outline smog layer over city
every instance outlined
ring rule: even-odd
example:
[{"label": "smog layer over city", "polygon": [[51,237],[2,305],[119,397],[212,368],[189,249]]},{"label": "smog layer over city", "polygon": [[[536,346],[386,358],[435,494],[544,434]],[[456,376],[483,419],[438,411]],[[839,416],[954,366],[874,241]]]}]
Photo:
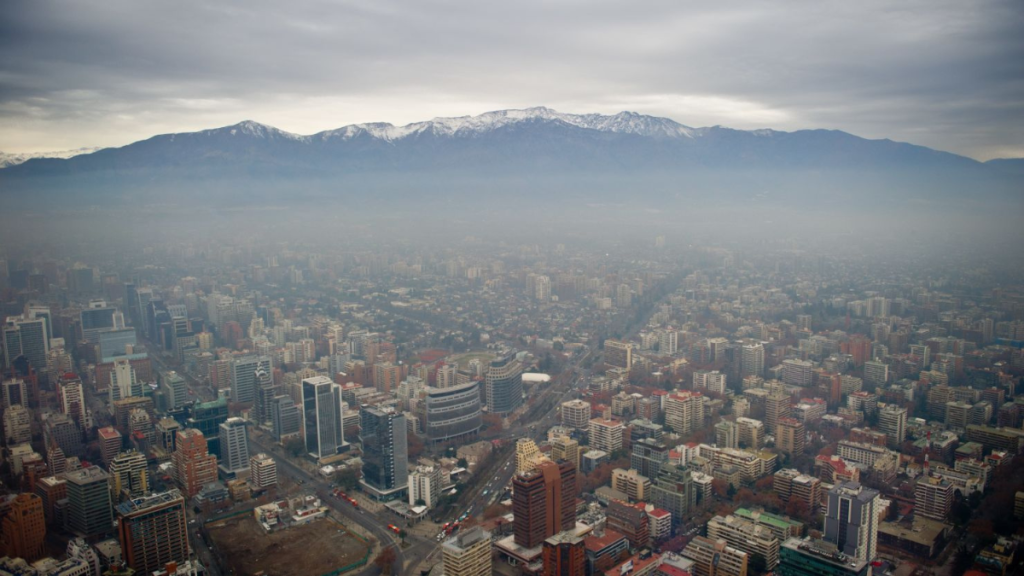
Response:
[{"label": "smog layer over city", "polygon": [[576,2],[153,1],[0,2],[0,576],[1010,576],[1024,571],[1024,6],[1019,2]]}]

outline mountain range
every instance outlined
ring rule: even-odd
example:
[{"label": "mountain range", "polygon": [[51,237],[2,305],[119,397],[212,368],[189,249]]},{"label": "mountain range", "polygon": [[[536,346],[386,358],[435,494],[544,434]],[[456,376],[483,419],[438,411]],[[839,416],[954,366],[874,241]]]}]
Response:
[{"label": "mountain range", "polygon": [[567,114],[541,107],[433,120],[400,126],[383,123],[355,124],[310,135],[293,134],[252,121],[197,132],[160,135],[119,148],[109,148],[65,158],[34,158],[0,169],[0,199],[10,203],[49,199],[95,206],[128,200],[136,202],[167,201],[169,196],[208,203],[277,203],[299,199],[352,201],[374,199],[420,203],[520,199],[566,202],[617,199],[649,205],[715,200],[743,202],[768,196],[783,204],[839,205],[879,200],[889,202],[954,202],[964,199],[1020,203],[1024,186],[1024,160],[982,161],[892,140],[869,140],[837,130],[738,130],[722,127],[690,128],[670,119],[625,112],[613,115]]}]

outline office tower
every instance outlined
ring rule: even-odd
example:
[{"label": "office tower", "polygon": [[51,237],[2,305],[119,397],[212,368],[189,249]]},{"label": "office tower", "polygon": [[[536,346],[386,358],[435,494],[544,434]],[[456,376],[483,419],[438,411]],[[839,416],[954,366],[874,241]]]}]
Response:
[{"label": "office tower", "polygon": [[543,544],[542,556],[543,566],[542,576],[586,576],[586,550],[584,537],[577,535],[574,530],[560,532],[546,539]]},{"label": "office tower", "polygon": [[254,417],[257,423],[264,424],[272,422],[273,418],[273,409],[272,407],[273,399],[280,394],[280,388],[275,383],[272,374],[268,371],[258,368],[255,374],[256,384],[256,393],[254,407]]},{"label": "office tower", "polygon": [[255,402],[257,390],[257,372],[261,371],[269,374],[273,373],[272,359],[268,356],[259,356],[253,355],[234,359],[231,365],[230,373],[231,381],[231,398],[234,403],[251,403]]},{"label": "office tower", "polygon": [[110,374],[109,396],[111,403],[116,401],[135,396],[142,396],[141,384],[137,380],[136,372],[128,358],[118,358],[114,360],[113,369]]},{"label": "office tower", "polygon": [[926,475],[917,479],[915,486],[915,513],[925,517],[944,522],[947,518],[954,498],[954,488],[951,483],[940,477]]},{"label": "office tower", "polygon": [[274,437],[279,441],[288,437],[299,434],[302,430],[302,417],[301,408],[295,404],[290,396],[281,395],[276,397],[272,400],[271,407],[272,429]]},{"label": "office tower", "polygon": [[126,501],[117,506],[118,535],[125,564],[140,574],[152,574],[170,564],[181,564],[189,559],[185,498],[177,489],[158,493],[141,498]]},{"label": "office tower", "polygon": [[779,450],[792,458],[800,457],[804,452],[806,436],[804,424],[794,418],[780,418],[776,427],[776,445]]},{"label": "office tower", "polygon": [[612,471],[611,484],[612,488],[626,495],[629,500],[634,502],[638,502],[647,500],[651,493],[651,484],[650,479],[633,469],[627,470],[617,468]]},{"label": "office tower", "polygon": [[724,420],[715,425],[715,443],[718,448],[737,448],[739,441],[739,427],[736,422]]},{"label": "office tower", "polygon": [[770,392],[765,401],[765,419],[764,421],[766,432],[773,435],[777,434],[776,426],[780,419],[786,418],[791,415],[791,397],[784,392],[776,390],[777,391]]},{"label": "office tower", "polygon": [[177,433],[182,427],[177,421],[171,418],[163,418],[158,421],[154,427],[156,441],[156,445],[168,455],[173,453],[176,447],[176,439]]},{"label": "office tower", "polygon": [[719,394],[724,394],[726,389],[726,375],[717,370],[712,371],[702,370],[694,371],[692,384],[694,390],[704,390]]},{"label": "office tower", "polygon": [[604,348],[603,359],[604,363],[612,367],[620,368],[628,370],[632,365],[632,360],[633,344],[617,340],[609,339],[604,341]]},{"label": "office tower", "polygon": [[35,485],[34,493],[40,497],[42,501],[46,524],[54,522],[57,518],[55,514],[55,507],[59,501],[65,500],[67,496],[67,490],[66,481],[63,476],[58,477],[56,476],[49,476],[38,480]]},{"label": "office tower", "polygon": [[696,495],[691,471],[683,467],[669,464],[662,467],[659,476],[652,479],[651,494],[651,500],[654,505],[671,513],[673,518],[673,522],[680,525],[690,517],[690,511],[696,507]]},{"label": "office tower", "polygon": [[93,344],[98,343],[98,337],[101,332],[116,328],[115,317],[117,310],[115,307],[108,305],[104,300],[90,302],[87,308],[83,309],[80,313],[80,327],[83,339]]},{"label": "office tower", "polygon": [[141,453],[135,450],[119,453],[109,464],[109,481],[113,500],[129,499],[141,497],[148,492],[148,474],[146,457]]},{"label": "office tower", "polygon": [[17,495],[8,505],[7,513],[3,518],[0,536],[0,549],[7,556],[13,558],[22,558],[30,562],[37,560],[44,554],[44,543],[46,531],[46,522],[42,499],[36,494],[21,493]]},{"label": "office tower", "polygon": [[561,408],[561,421],[564,426],[580,430],[588,429],[591,418],[591,407],[590,403],[579,399],[575,399],[562,403]]},{"label": "office tower", "polygon": [[729,545],[750,555],[759,555],[765,559],[766,570],[772,570],[779,563],[779,541],[768,527],[760,525],[750,520],[730,514],[726,516],[715,516],[707,524],[707,530],[708,538],[714,540],[725,540]]},{"label": "office tower", "polygon": [[410,506],[424,505],[428,508],[432,508],[437,504],[441,494],[442,480],[442,472],[439,466],[431,465],[427,466],[418,466],[409,476],[409,494],[408,501]]},{"label": "office tower", "polygon": [[746,576],[748,567],[748,554],[731,546],[724,540],[716,540],[696,535],[683,550],[681,555],[694,561],[692,576]]},{"label": "office tower", "polygon": [[318,460],[339,454],[346,445],[343,436],[343,415],[341,386],[324,376],[316,376],[302,380],[302,386],[305,432],[305,444],[307,453]]},{"label": "office tower", "polygon": [[516,351],[511,351],[503,357],[490,362],[485,379],[487,408],[490,414],[506,415],[514,411],[523,404],[522,366],[516,358]]},{"label": "office tower", "polygon": [[239,417],[231,417],[219,426],[219,438],[221,451],[219,468],[222,474],[229,478],[248,471],[250,466],[247,436],[246,421]]},{"label": "office tower", "polygon": [[571,462],[579,469],[580,463],[581,451],[578,441],[567,436],[559,436],[549,442],[551,447],[551,459],[555,461],[564,460]]},{"label": "office tower", "polygon": [[678,350],[678,333],[674,330],[669,329],[660,332],[659,337],[659,353],[663,355],[675,355]]},{"label": "office tower", "polygon": [[183,408],[188,402],[188,387],[185,379],[181,375],[174,371],[158,372],[159,387],[163,390],[167,410],[173,410]]},{"label": "office tower", "polygon": [[194,404],[191,411],[191,415],[185,422],[186,427],[199,430],[206,439],[208,449],[210,453],[216,455],[220,455],[219,434],[219,425],[228,419],[228,403],[227,398],[222,396],[216,400]]},{"label": "office tower", "polygon": [[15,405],[6,409],[3,416],[4,430],[4,444],[9,447],[31,441],[31,415],[28,409],[20,405]]},{"label": "office tower", "polygon": [[668,447],[662,443],[650,438],[644,438],[633,443],[630,464],[631,468],[637,471],[641,474],[650,478],[654,478],[659,475],[661,467],[668,462],[669,452]]},{"label": "office tower", "polygon": [[448,576],[490,576],[492,572],[491,547],[491,534],[479,527],[472,527],[446,540],[441,546],[443,558],[444,574]]},{"label": "office tower", "polygon": [[575,529],[575,519],[576,469],[571,463],[564,461],[557,463],[548,461],[539,462],[535,471],[517,474],[512,478],[513,486],[514,539],[516,544],[528,548],[539,547],[545,539],[561,531]]},{"label": "office tower", "polygon": [[433,443],[466,441],[477,434],[482,425],[482,409],[479,382],[475,381],[460,385],[452,385],[446,388],[436,388],[428,387],[421,399],[422,420],[427,440]]},{"label": "office tower", "polygon": [[49,351],[50,333],[47,328],[47,318],[43,317],[32,318],[26,315],[18,317],[8,317],[2,329],[5,367],[9,369],[17,358],[24,356],[31,366],[38,371],[43,371],[46,367],[46,358]]},{"label": "office tower", "polygon": [[590,421],[589,442],[590,449],[601,450],[610,454],[622,448],[623,444],[624,425],[620,421],[601,418],[595,418]]},{"label": "office tower", "polygon": [[406,489],[408,481],[407,425],[405,416],[395,411],[393,407],[378,407],[368,406],[361,409],[361,439],[363,450],[363,477],[360,483],[379,499],[392,499],[398,496]]},{"label": "office tower", "polygon": [[60,411],[73,419],[80,429],[84,430],[88,427],[87,424],[88,420],[86,412],[86,407],[81,379],[76,375],[68,373],[61,377],[59,381],[60,405]]},{"label": "office tower", "polygon": [[877,555],[878,510],[879,492],[862,486],[854,482],[845,482],[836,485],[828,493],[828,503],[825,521],[825,531],[823,539],[836,545],[843,553],[866,562],[872,561]]},{"label": "office tower", "polygon": [[780,546],[780,562],[775,571],[778,576],[868,576],[872,573],[871,566],[868,562],[851,557],[838,550],[835,545],[821,540],[788,538]]},{"label": "office tower", "polygon": [[741,377],[756,376],[760,377],[764,375],[765,352],[762,343],[743,345],[741,351]]},{"label": "office tower", "polygon": [[250,467],[249,484],[254,492],[260,492],[277,485],[277,469],[275,460],[267,454],[260,453],[253,456],[250,460]]},{"label": "office tower", "polygon": [[59,446],[66,456],[80,456],[84,451],[84,446],[82,442],[82,431],[71,418],[63,414],[56,414],[50,413],[43,423],[44,441],[46,446]]},{"label": "office tower", "polygon": [[185,495],[190,498],[199,492],[207,484],[217,480],[217,456],[208,453],[207,440],[199,430],[188,428],[177,432],[176,445],[173,459],[177,475],[177,480]]},{"label": "office tower", "polygon": [[121,328],[106,330],[98,333],[99,355],[99,361],[105,363],[114,361],[118,357],[124,355],[129,355],[133,356],[140,353],[134,351],[137,344],[137,335],[134,328]]},{"label": "office tower", "polygon": [[907,409],[893,404],[887,404],[878,412],[878,425],[879,429],[886,434],[886,440],[887,446],[893,449],[899,449],[906,438]]},{"label": "office tower", "polygon": [[683,436],[704,427],[704,397],[700,392],[676,391],[664,397],[665,426]]},{"label": "office tower", "polygon": [[3,397],[3,408],[7,409],[13,406],[29,407],[27,392],[24,379],[17,377],[11,378],[4,378],[2,383]]},{"label": "office tower", "polygon": [[107,534],[113,531],[113,517],[108,474],[96,466],[67,472],[65,476],[68,502],[67,515],[67,524],[72,531],[81,536],[88,537]]}]

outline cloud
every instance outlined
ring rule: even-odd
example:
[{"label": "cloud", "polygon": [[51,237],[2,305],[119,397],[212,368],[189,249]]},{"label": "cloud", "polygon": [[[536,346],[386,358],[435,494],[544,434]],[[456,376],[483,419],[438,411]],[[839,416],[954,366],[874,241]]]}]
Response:
[{"label": "cloud", "polygon": [[666,116],[691,126],[722,124],[738,128],[838,128],[868,137],[904,140],[982,158],[1008,154],[1024,156],[1024,8],[1015,0],[979,4],[948,0],[900,2],[637,2],[586,1],[494,3],[430,0],[411,2],[246,1],[234,2],[93,0],[0,3],[0,150],[33,151],[95,145],[121,145],[156,133],[200,129],[249,118],[306,134],[355,122],[386,121],[399,124],[445,115],[473,114],[500,108],[545,105],[569,112],[615,112],[625,109]]}]

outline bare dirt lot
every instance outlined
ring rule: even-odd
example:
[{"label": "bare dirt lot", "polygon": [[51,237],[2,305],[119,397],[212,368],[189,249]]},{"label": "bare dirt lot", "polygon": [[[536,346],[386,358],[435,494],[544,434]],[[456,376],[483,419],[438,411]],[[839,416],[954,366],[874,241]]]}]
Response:
[{"label": "bare dirt lot", "polygon": [[340,525],[328,518],[322,518],[306,525],[293,527],[268,534],[261,529],[251,514],[245,514],[215,522],[206,526],[220,558],[236,576],[252,576],[261,573],[271,576],[318,576],[360,560],[367,550],[368,545],[341,529]]}]

